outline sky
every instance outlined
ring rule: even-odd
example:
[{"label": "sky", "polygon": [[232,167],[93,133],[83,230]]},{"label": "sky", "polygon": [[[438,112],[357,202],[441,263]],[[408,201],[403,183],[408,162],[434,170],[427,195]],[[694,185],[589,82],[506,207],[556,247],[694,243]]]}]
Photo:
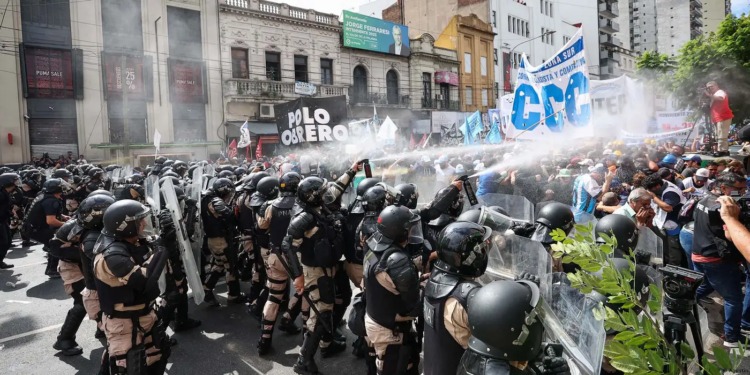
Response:
[{"label": "sky", "polygon": [[[321,1],[316,1],[313,9],[328,13],[340,15],[342,10],[351,10],[355,11],[361,5],[369,2],[373,0],[323,0]],[[739,16],[744,13],[746,14],[750,14],[750,0],[732,0],[732,13]],[[293,6],[304,8],[310,8],[311,2],[310,0],[275,0],[275,2],[283,2]]]},{"label": "sky", "polygon": [[750,0],[732,0],[731,9],[733,14],[738,16],[744,13],[750,15]]}]

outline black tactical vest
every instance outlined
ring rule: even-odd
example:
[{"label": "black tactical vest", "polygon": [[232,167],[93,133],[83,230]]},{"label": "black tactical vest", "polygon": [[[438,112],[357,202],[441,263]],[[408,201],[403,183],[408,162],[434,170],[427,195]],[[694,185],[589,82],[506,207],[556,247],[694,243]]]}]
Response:
[{"label": "black tactical vest", "polygon": [[254,216],[254,212],[249,205],[250,198],[250,194],[243,192],[237,201],[239,208],[239,229],[244,233],[249,233],[254,229],[256,220]]},{"label": "black tactical vest", "polygon": [[[262,230],[258,227],[257,218],[255,221],[253,229],[256,242],[259,247],[266,249],[270,249],[270,238],[269,234],[267,230]],[[266,200],[257,193],[253,195],[256,197],[251,204],[252,211],[254,216],[262,216],[264,213],[259,212]]]},{"label": "black tactical vest", "polygon": [[82,235],[81,248],[82,246],[81,263],[81,267],[84,278],[84,281],[87,289],[92,290],[96,290],[96,286],[93,268],[93,260],[94,256],[93,251],[94,246],[100,234],[100,231],[86,230]]},{"label": "black tactical vest", "polygon": [[[142,291],[135,290],[132,286],[124,285],[113,287],[95,278],[96,287],[100,301],[101,310],[105,313],[111,316],[120,318],[131,317],[136,317],[144,315],[145,310],[138,310],[132,313],[126,312],[116,311],[115,306],[122,303],[125,307],[145,304],[147,311],[149,303],[154,299],[149,297]],[[142,265],[149,250],[146,246],[133,246],[123,242],[116,241],[109,244],[104,250],[102,254],[103,258],[101,261],[107,262],[107,256],[114,253],[120,253],[128,256],[138,265]]]},{"label": "black tactical vest", "polygon": [[210,203],[214,200],[222,200],[214,194],[203,196],[201,211],[205,234],[207,238],[225,237],[229,232],[230,228],[226,228],[226,224],[209,212],[208,208]]},{"label": "black tactical vest", "polygon": [[281,247],[282,242],[287,233],[287,231],[292,215],[292,208],[295,202],[295,198],[292,196],[285,196],[272,201],[269,207],[272,211],[269,232],[269,237],[270,246],[277,248]]},{"label": "black tactical vest", "polygon": [[391,247],[382,252],[369,251],[366,256],[364,262],[364,278],[366,305],[367,315],[378,324],[389,329],[396,330],[401,325],[396,323],[395,318],[398,313],[402,310],[403,303],[400,296],[392,293],[386,289],[377,281],[376,276],[378,272],[387,272],[384,270],[379,270],[381,258],[385,264],[384,257],[389,256],[394,252],[402,250],[392,245]]},{"label": "black tactical vest", "polygon": [[697,203],[694,212],[694,231],[692,253],[706,257],[719,257],[728,260],[739,260],[741,256],[734,244],[723,237],[723,228],[720,226],[712,226],[710,222],[709,215],[709,211],[715,211],[714,214],[718,216],[718,212],[720,205],[717,200],[717,196],[710,194]]}]

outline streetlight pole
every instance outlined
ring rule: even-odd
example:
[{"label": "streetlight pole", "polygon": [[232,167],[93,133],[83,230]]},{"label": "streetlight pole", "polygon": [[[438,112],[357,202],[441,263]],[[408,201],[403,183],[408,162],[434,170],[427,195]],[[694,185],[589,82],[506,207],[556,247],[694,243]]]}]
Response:
[{"label": "streetlight pole", "polygon": [[[543,37],[549,35],[556,33],[556,31],[554,30],[549,30],[536,37],[529,39],[528,39],[517,44],[511,48],[509,55],[511,59],[511,61],[515,61],[513,53],[516,48],[522,45]],[[512,67],[515,64],[511,64],[511,69]]]}]

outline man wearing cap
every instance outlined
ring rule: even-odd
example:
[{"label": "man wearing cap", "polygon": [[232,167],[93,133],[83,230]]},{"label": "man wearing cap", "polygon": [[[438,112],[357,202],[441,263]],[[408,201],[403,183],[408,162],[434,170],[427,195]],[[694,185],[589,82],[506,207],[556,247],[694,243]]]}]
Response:
[{"label": "man wearing cap", "polygon": [[699,196],[701,197],[708,193],[708,181],[710,173],[708,169],[704,168],[699,168],[692,177],[683,180],[684,189],[683,190],[683,194],[687,198],[694,196]]},{"label": "man wearing cap", "polygon": [[692,168],[697,169],[701,168],[702,160],[702,158],[698,155],[691,155],[693,156],[686,157],[683,159],[685,162],[685,168]]},{"label": "man wearing cap", "polygon": [[711,119],[715,124],[716,128],[716,133],[717,149],[713,156],[727,156],[730,154],[728,150],[728,135],[731,122],[733,118],[733,114],[729,106],[729,101],[727,93],[719,88],[718,84],[714,81],[710,81],[706,85],[705,95],[711,99],[710,109]]},{"label": "man wearing cap", "polygon": [[574,213],[577,217],[582,213],[593,214],[598,200],[600,200],[603,193],[608,192],[611,183],[614,178],[614,173],[608,172],[606,168],[602,166],[597,166],[588,174],[582,175],[575,179],[573,189],[572,206],[575,208]]}]

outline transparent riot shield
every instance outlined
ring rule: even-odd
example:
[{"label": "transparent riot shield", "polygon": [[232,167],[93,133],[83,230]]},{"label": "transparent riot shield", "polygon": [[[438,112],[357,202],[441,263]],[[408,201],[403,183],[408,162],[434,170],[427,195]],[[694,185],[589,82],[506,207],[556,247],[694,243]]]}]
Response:
[{"label": "transparent riot shield", "polygon": [[157,216],[160,212],[162,207],[160,189],[157,179],[152,187],[151,195],[150,196],[152,200],[152,210]]},{"label": "transparent riot shield", "polygon": [[202,166],[199,166],[194,169],[193,174],[191,177],[191,182],[190,195],[189,193],[190,198],[197,202],[200,200],[200,196],[202,188],[203,168]]},{"label": "transparent riot shield", "polygon": [[635,252],[647,253],[651,255],[650,263],[658,267],[663,266],[663,244],[662,239],[657,236],[650,228],[640,228],[639,233],[638,242],[635,249]]},{"label": "transparent riot shield", "polygon": [[202,185],[202,190],[204,190],[210,188],[214,178],[215,170],[214,166],[210,164],[208,165],[207,165],[203,168],[204,172],[202,181],[203,187]]},{"label": "transparent riot shield", "polygon": [[193,172],[190,196],[196,203],[197,208],[196,217],[193,223],[186,223],[186,225],[193,225],[194,227],[193,236],[191,244],[193,251],[194,259],[200,259],[203,242],[203,231],[200,212],[201,208],[201,194],[203,187],[203,174],[204,166],[198,166]]},{"label": "transparent riot shield", "polygon": [[575,222],[577,224],[587,225],[590,224],[595,226],[598,221],[594,215],[586,212],[581,211],[576,208],[571,206],[570,208],[574,214]]},{"label": "transparent riot shield", "polygon": [[606,336],[603,321],[596,319],[593,312],[599,303],[587,297],[578,290],[570,286],[564,273],[555,273],[540,276],[541,308],[542,321],[545,327],[545,334],[550,341],[561,344],[564,348],[564,355],[571,366],[578,370],[578,373],[585,375],[596,375],[600,374]]},{"label": "transparent riot shield", "polygon": [[[154,187],[158,185],[158,177],[155,175],[150,175],[145,178],[144,182],[144,186],[145,192],[147,197],[153,197],[153,193]],[[158,191],[158,186],[157,189]]]},{"label": "transparent riot shield", "polygon": [[511,232],[507,233],[493,232],[491,239],[493,246],[488,255],[488,266],[484,276],[480,277],[480,282],[485,283],[500,279],[508,279],[512,280],[523,273],[527,273],[539,276],[541,276],[552,272],[552,259],[542,244],[539,242],[515,235]]},{"label": "transparent riot shield", "polygon": [[498,206],[507,212],[507,215],[516,221],[534,222],[534,205],[525,197],[516,195],[498,194],[486,194],[478,197],[479,204],[485,206]]},{"label": "transparent riot shield", "polygon": [[495,231],[502,233],[511,228],[513,224],[513,219],[498,212],[492,210],[485,206],[480,208],[480,213],[479,224],[490,227]]},{"label": "transparent riot shield", "polygon": [[196,304],[200,304],[204,299],[205,295],[198,267],[197,267],[192,248],[185,229],[179,203],[175,193],[174,186],[171,179],[166,179],[163,184],[162,189],[165,200],[165,207],[171,214],[173,222],[175,227],[177,239],[180,249],[181,258],[184,266],[188,285],[193,292],[193,297]]}]

